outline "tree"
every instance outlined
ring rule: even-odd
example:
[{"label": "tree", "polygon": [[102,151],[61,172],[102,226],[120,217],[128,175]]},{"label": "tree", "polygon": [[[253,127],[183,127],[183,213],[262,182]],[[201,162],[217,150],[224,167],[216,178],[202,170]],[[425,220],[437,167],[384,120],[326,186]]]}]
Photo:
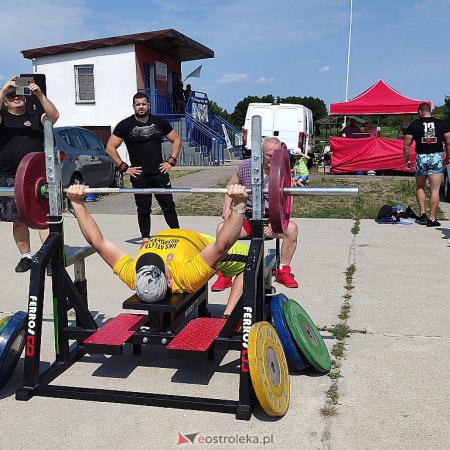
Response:
[{"label": "tree", "polygon": [[[271,93],[262,97],[252,96],[247,96],[237,104],[233,112],[230,116],[230,121],[236,128],[241,129],[244,124],[246,114],[249,103],[274,103],[275,98]],[[284,98],[280,98],[277,102],[282,103],[300,104],[312,110],[314,122],[315,121],[328,115],[326,105],[322,99],[311,97],[302,97],[291,96]]]},{"label": "tree", "polygon": [[268,103],[272,103],[275,98],[271,95],[267,95],[263,97],[251,96],[247,96],[236,105],[234,110],[230,117],[230,121],[237,129],[241,129],[243,127],[247,110],[249,103],[257,103],[261,102]]},{"label": "tree", "polygon": [[318,98],[310,97],[302,97],[291,96],[284,98],[280,99],[280,103],[300,104],[308,108],[312,111],[313,115],[313,120],[316,121],[328,115],[328,112],[325,104],[323,100]]},{"label": "tree", "polygon": [[450,124],[450,97],[446,97],[446,99],[444,105],[438,106],[433,109],[432,114],[432,115],[445,121],[449,124]]},{"label": "tree", "polygon": [[220,106],[214,101],[212,100],[208,100],[208,103],[209,111],[219,116],[228,121],[229,121],[229,116],[230,116],[226,110]]}]

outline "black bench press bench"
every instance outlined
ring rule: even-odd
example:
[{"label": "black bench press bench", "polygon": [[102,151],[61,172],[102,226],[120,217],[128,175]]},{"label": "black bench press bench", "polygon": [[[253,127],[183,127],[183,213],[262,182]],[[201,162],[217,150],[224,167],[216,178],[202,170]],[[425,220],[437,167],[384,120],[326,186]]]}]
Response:
[{"label": "black bench press bench", "polygon": [[85,350],[89,353],[119,355],[123,353],[123,344],[128,343],[133,343],[133,354],[141,353],[141,344],[164,344],[173,339],[177,330],[187,319],[193,311],[197,310],[198,317],[205,318],[209,316],[208,305],[208,297],[207,285],[194,293],[168,294],[164,300],[154,303],[148,303],[143,301],[135,294],[123,302],[123,309],[144,311],[148,314],[121,314],[111,320],[105,325],[89,336],[83,343]]}]

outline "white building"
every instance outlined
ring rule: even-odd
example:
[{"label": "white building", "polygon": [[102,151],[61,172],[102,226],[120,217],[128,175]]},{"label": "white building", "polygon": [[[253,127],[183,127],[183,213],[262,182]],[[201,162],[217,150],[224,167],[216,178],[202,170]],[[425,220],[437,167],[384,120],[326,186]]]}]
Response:
[{"label": "white building", "polygon": [[82,126],[90,129],[105,141],[116,124],[124,118],[132,114],[132,96],[139,90],[144,90],[149,95],[152,114],[171,114],[173,92],[177,81],[182,79],[181,70],[181,62],[214,57],[214,52],[208,48],[173,29],[164,30],[85,41],[26,50],[21,51],[24,57],[32,60],[33,73],[45,74],[47,94],[57,107],[60,113],[59,126]]}]

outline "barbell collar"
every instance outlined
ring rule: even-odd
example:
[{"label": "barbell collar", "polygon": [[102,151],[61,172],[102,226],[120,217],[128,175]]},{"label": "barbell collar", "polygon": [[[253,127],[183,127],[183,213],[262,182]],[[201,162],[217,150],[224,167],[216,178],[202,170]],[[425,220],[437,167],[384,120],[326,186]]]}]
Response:
[{"label": "barbell collar", "polygon": [[348,196],[355,197],[359,195],[359,187],[347,186],[349,187],[289,187],[283,188],[284,195],[288,195],[325,196]]},{"label": "barbell collar", "polygon": [[[197,194],[225,194],[229,191],[227,188],[85,188],[85,194],[121,194],[126,193],[138,195],[158,194],[162,195],[167,194],[178,194],[182,193]],[[359,191],[358,187],[291,187],[282,189],[285,195],[303,196],[358,196]],[[252,193],[251,189],[246,189],[246,193]],[[269,192],[265,189],[262,193],[266,194]],[[68,189],[64,189],[64,193],[68,191]]]}]

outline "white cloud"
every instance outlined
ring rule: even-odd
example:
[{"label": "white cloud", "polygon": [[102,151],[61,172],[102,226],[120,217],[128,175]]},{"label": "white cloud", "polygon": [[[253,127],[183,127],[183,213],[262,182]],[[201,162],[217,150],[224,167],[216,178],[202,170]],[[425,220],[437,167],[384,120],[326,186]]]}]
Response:
[{"label": "white cloud", "polygon": [[321,73],[330,72],[332,70],[331,66],[325,65],[327,66],[323,66],[318,69],[319,72]]},{"label": "white cloud", "polygon": [[276,78],[275,77],[267,78],[262,76],[262,77],[257,78],[255,81],[255,83],[260,84],[269,84],[273,82]]},{"label": "white cloud", "polygon": [[242,73],[241,74],[235,73],[227,73],[229,74],[224,74],[218,81],[217,79],[217,83],[221,84],[234,83],[238,83],[247,82],[248,80],[248,74]]}]

